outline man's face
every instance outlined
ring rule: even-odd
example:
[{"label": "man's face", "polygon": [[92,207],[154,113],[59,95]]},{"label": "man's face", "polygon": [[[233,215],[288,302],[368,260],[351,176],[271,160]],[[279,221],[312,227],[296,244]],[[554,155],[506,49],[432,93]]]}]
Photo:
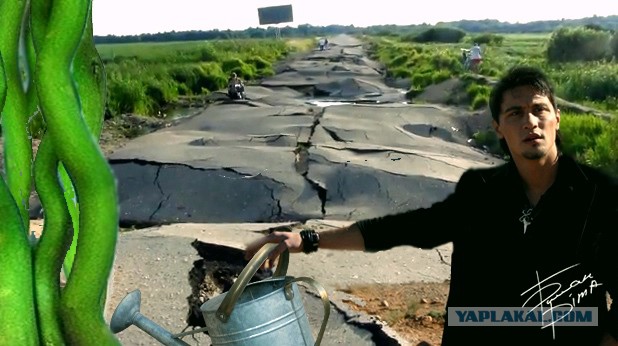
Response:
[{"label": "man's face", "polygon": [[557,156],[556,139],[556,133],[559,128],[560,116],[560,111],[554,108],[547,96],[540,95],[532,86],[522,86],[505,91],[501,107],[501,112],[499,116],[499,124],[494,120],[493,125],[500,139],[505,140],[513,157],[519,157],[531,160],[538,160],[548,156],[553,157]]}]

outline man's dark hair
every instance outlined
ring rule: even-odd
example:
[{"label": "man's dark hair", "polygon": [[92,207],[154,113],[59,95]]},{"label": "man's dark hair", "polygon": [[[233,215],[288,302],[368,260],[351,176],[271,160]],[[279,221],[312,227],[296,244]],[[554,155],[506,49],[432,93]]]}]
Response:
[{"label": "man's dark hair", "polygon": [[[490,95],[489,106],[492,117],[498,124],[505,92],[523,86],[532,86],[538,94],[546,96],[552,105],[555,111],[558,109],[553,86],[551,82],[544,72],[538,68],[527,66],[517,66],[510,69],[499,81],[494,87]],[[504,139],[500,139],[500,145],[505,154],[510,155],[510,151]],[[556,139],[556,145],[559,150],[561,142],[559,132],[557,130]]]}]

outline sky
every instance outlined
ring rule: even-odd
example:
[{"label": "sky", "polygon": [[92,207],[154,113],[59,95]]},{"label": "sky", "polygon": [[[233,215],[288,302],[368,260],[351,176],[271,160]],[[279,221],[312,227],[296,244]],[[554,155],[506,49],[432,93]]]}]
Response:
[{"label": "sky", "polygon": [[294,22],[279,26],[307,24],[322,26],[331,24],[365,26],[388,24],[405,25],[426,23],[433,24],[442,21],[496,19],[501,21],[522,23],[540,20],[576,19],[584,17],[618,15],[618,0],[587,0],[568,3],[564,0],[522,0],[512,1],[478,0],[438,0],[422,1],[400,0],[290,0],[286,1],[272,0],[238,0],[234,1],[192,0],[93,0],[93,27],[95,35],[131,35],[175,31],[225,29],[241,30],[251,27],[259,27],[257,8],[289,4],[293,6]]}]

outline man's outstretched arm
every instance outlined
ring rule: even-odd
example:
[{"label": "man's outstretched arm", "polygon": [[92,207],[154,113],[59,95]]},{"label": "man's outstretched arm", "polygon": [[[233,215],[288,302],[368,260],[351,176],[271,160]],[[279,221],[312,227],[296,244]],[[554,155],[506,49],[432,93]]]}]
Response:
[{"label": "man's outstretched arm", "polygon": [[[470,189],[470,181],[478,180],[478,178],[472,178],[472,174],[469,170],[462,177],[456,188],[455,192],[442,201],[434,203],[431,207],[418,209],[359,221],[349,226],[326,231],[319,232],[319,248],[337,250],[352,250],[372,252],[389,249],[396,246],[407,245],[423,248],[432,248],[448,242],[453,241],[454,234],[462,225],[460,214],[465,208],[461,195],[470,194],[465,191]],[[274,260],[287,249],[292,253],[302,252],[304,247],[301,235],[296,232],[273,232],[247,245],[245,258],[249,259],[267,243],[279,243],[278,247],[274,249],[269,259]]]},{"label": "man's outstretched arm", "polygon": [[[365,249],[363,236],[355,223],[352,225],[331,230],[319,232],[319,246],[321,249],[344,250],[351,250],[364,251]],[[249,259],[253,257],[255,253],[267,243],[279,243],[279,245],[272,253],[269,260],[274,261],[280,254],[284,252],[286,248],[292,253],[302,252],[304,245],[300,233],[294,232],[273,232],[247,245],[245,257]]]}]

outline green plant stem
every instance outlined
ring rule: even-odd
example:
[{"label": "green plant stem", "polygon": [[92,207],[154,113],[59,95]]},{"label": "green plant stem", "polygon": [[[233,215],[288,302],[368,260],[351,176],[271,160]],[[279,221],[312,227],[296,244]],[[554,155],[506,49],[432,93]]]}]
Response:
[{"label": "green plant stem", "polygon": [[[48,133],[43,133],[34,165],[34,174],[36,189],[45,212],[45,220],[42,234],[34,250],[35,297],[37,302],[36,311],[39,324],[39,335],[42,343],[46,345],[65,345],[60,317],[60,297],[59,276],[63,260],[71,240],[69,229],[70,216],[63,195],[63,191],[58,178],[59,161]],[[30,39],[30,57],[36,57],[36,52],[41,49],[47,27],[50,8],[50,1],[32,1],[29,11],[30,15],[29,20],[25,25],[29,26],[28,35]],[[28,94],[31,107],[38,107],[34,75],[36,67],[36,59],[30,59],[30,80]]]},{"label": "green plant stem", "polygon": [[5,168],[8,187],[16,202],[26,233],[29,228],[29,198],[32,182],[31,170],[32,164],[32,142],[28,134],[27,124],[28,118],[26,99],[19,64],[19,44],[21,33],[21,26],[27,2],[26,0],[13,0],[9,1],[0,1],[0,49],[4,62],[4,69],[6,77],[7,95],[1,120],[3,129],[5,161]]},{"label": "green plant stem", "polygon": [[37,54],[36,84],[41,108],[55,151],[71,178],[80,202],[79,211],[80,230],[74,264],[61,298],[61,315],[67,343],[78,345],[118,345],[117,341],[103,319],[103,311],[99,303],[107,284],[112,265],[117,236],[118,218],[116,183],[110,167],[102,154],[83,117],[78,95],[71,73],[71,64],[82,38],[89,16],[91,1],[54,0],[45,37]]},{"label": "green plant stem", "polygon": [[62,268],[66,278],[68,279],[73,265],[76,252],[77,242],[79,230],[79,204],[77,198],[76,192],[70,177],[62,163],[60,163],[58,167],[58,173],[63,191],[65,202],[68,208],[68,211],[72,221],[71,225],[73,232],[72,240],[66,253],[64,259],[64,264]]},{"label": "green plant stem", "polygon": [[[73,77],[76,83],[76,87],[81,99],[82,112],[92,135],[97,141],[100,136],[105,108],[106,85],[103,64],[95,47],[92,30],[91,8],[85,31],[73,62]],[[59,173],[64,191],[64,195],[72,221],[73,231],[73,240],[65,258],[63,267],[65,276],[69,277],[73,265],[79,231],[79,205],[73,184],[62,162],[59,167]],[[51,2],[36,0],[32,10],[32,23],[34,40],[34,46],[41,48],[51,12]]]},{"label": "green plant stem", "polygon": [[32,258],[28,240],[18,209],[3,178],[0,178],[0,217],[3,221],[0,237],[0,245],[3,250],[0,254],[0,267],[3,268],[0,278],[0,295],[2,302],[0,306],[0,345],[38,345],[37,322],[35,316],[35,308],[32,271]]},{"label": "green plant stem", "polygon": [[46,132],[42,137],[34,165],[35,183],[42,205],[45,209],[45,220],[42,234],[35,249],[34,255],[35,291],[37,306],[37,317],[39,321],[39,334],[42,343],[46,345],[65,345],[60,322],[58,316],[60,312],[60,297],[59,276],[64,256],[70,244],[72,234],[68,232],[70,217],[57,174],[59,162],[51,142],[51,138]]},{"label": "green plant stem", "polygon": [[[73,63],[73,77],[76,83],[77,90],[80,97],[83,115],[94,140],[98,143],[103,125],[105,111],[106,97],[106,77],[103,63],[99,55],[94,42],[92,18],[92,8],[90,8],[84,33]],[[74,232],[73,241],[65,259],[64,266],[67,270],[65,275],[69,277],[73,264],[78,236],[79,230],[79,202],[78,200],[72,213],[75,215],[73,223]],[[107,287],[101,297],[101,308],[105,308],[107,292]]]},{"label": "green plant stem", "polygon": [[[0,345],[38,345],[37,322],[35,316],[35,305],[33,289],[32,258],[29,244],[19,210],[4,179],[0,175],[0,218],[1,222],[0,227],[0,267],[2,271],[0,278]],[[4,108],[7,95],[7,87],[3,59],[0,53],[0,111]]]},{"label": "green plant stem", "polygon": [[[99,140],[103,122],[105,107],[106,84],[103,64],[95,47],[93,36],[91,14],[90,13],[82,39],[73,63],[73,77],[76,83],[77,90],[81,100],[82,112],[88,127],[95,141]],[[65,170],[62,167],[61,174],[65,188],[65,198],[72,216],[74,233],[73,241],[65,259],[64,266],[65,273],[68,278],[72,269],[79,230],[79,201],[74,202],[74,189],[69,180]]]},{"label": "green plant stem", "polygon": [[38,129],[42,124],[39,123],[42,118],[38,112],[38,101],[34,84],[34,73],[36,62],[36,55],[33,42],[32,32],[30,24],[30,3],[29,3],[22,23],[23,29],[23,34],[22,38],[26,57],[26,64],[25,69],[27,81],[26,90],[26,98],[28,121],[29,132],[31,138],[36,135],[33,131],[33,129]]}]

